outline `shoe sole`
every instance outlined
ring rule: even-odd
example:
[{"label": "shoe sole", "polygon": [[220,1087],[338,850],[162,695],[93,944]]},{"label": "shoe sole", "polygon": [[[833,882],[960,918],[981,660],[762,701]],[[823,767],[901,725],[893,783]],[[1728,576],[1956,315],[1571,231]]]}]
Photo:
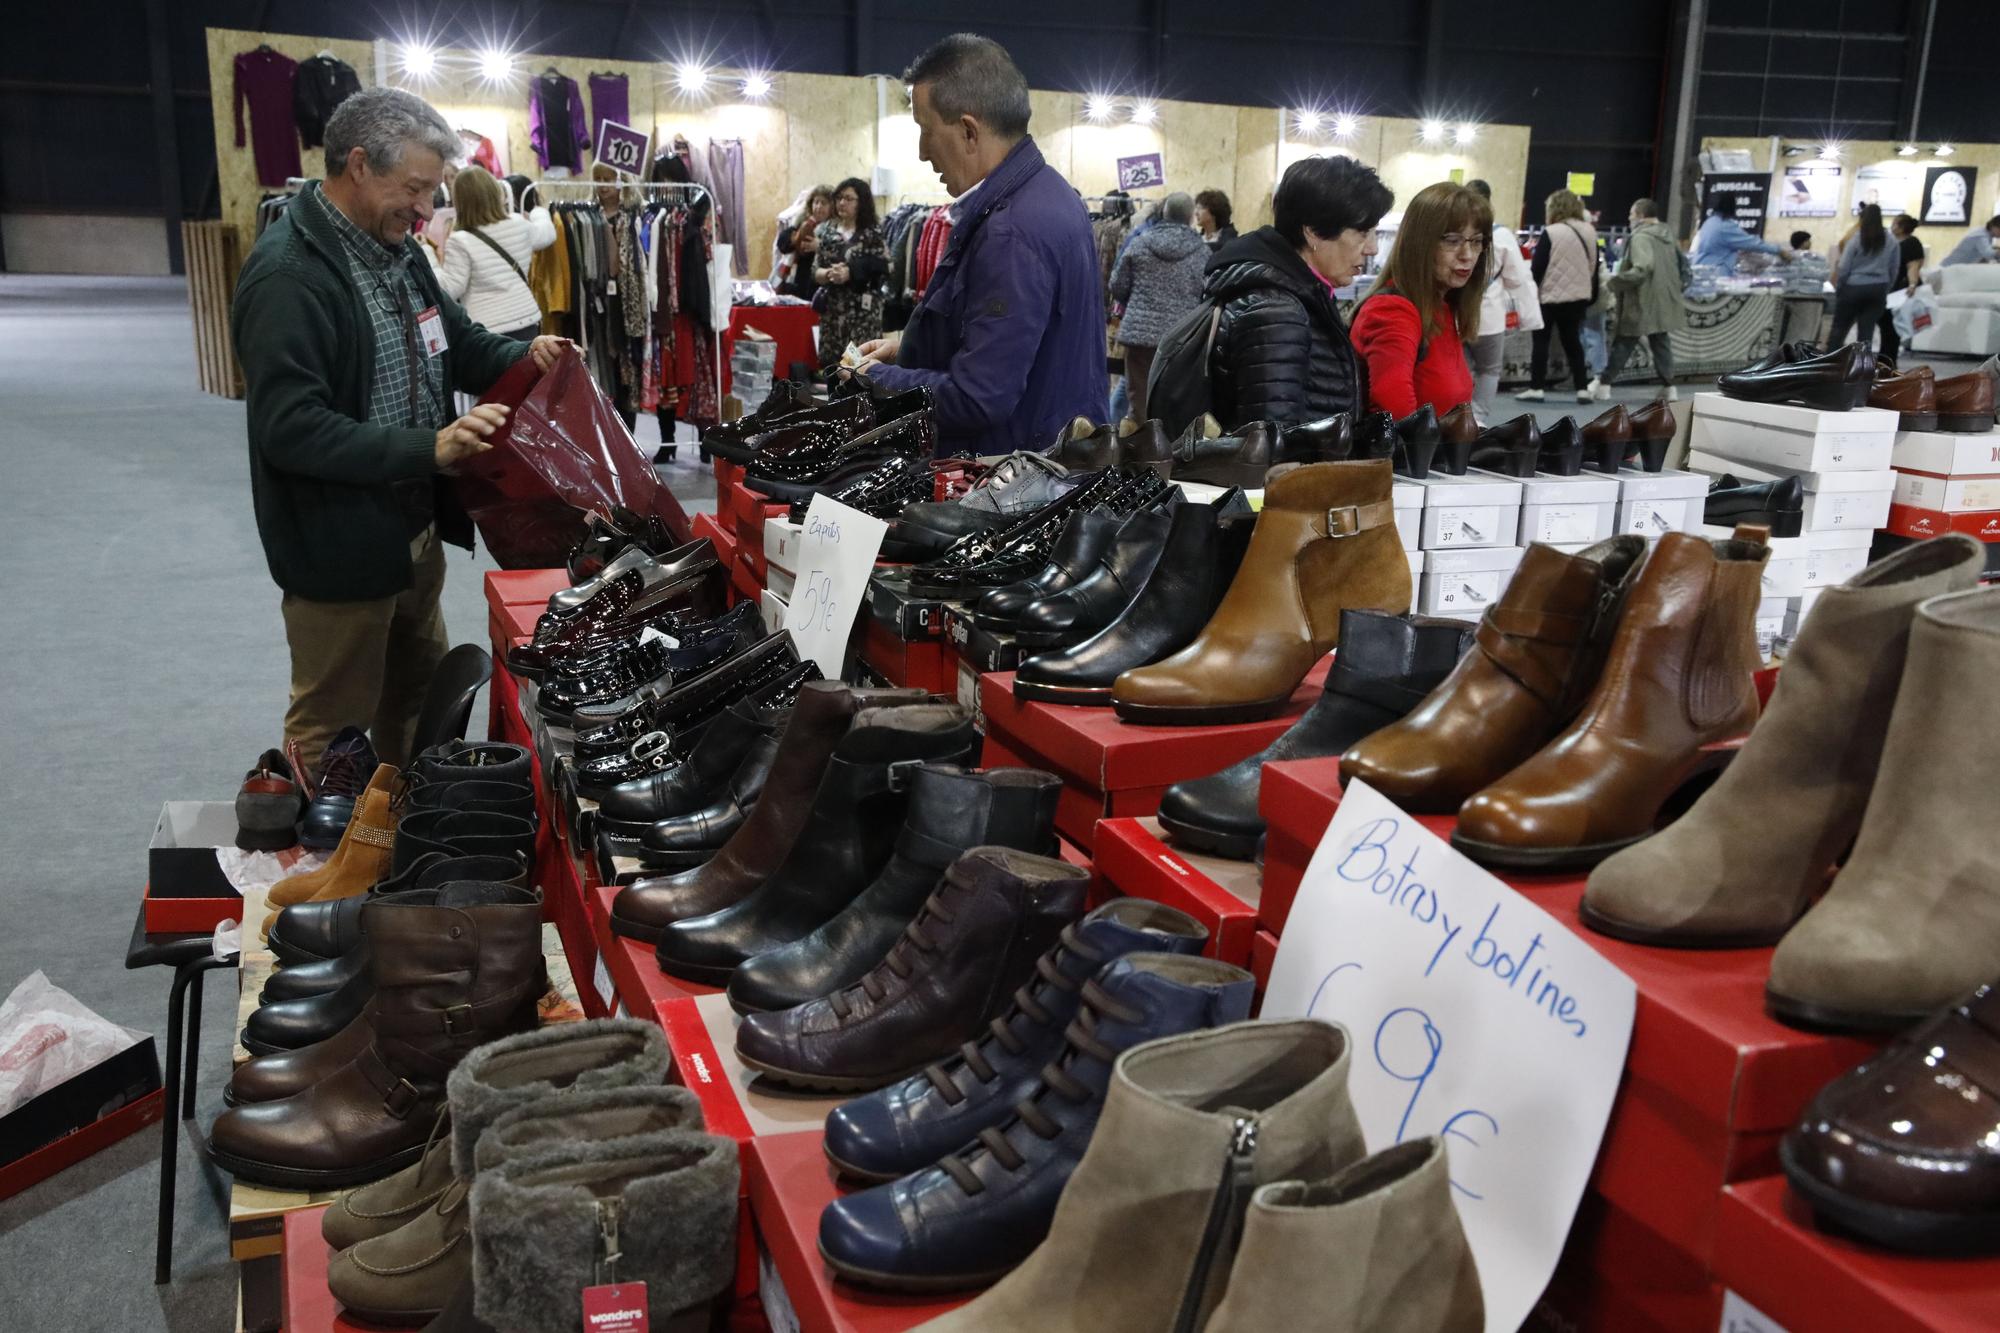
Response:
[{"label": "shoe sole", "polygon": [[726,967],[673,963],[662,957],[655,957],[661,974],[674,978],[722,988],[726,987],[736,968],[737,964]]},{"label": "shoe sole", "polygon": [[1939,414],[1935,430],[1948,433],[1966,433],[1983,434],[1992,430],[1994,419],[1990,414]]},{"label": "shoe sole", "polygon": [[1486,843],[1463,837],[1456,831],[1450,836],[1451,845],[1469,858],[1485,866],[1503,869],[1547,873],[1589,869],[1621,850],[1642,841],[1652,834],[1650,830],[1645,834],[1603,843],[1551,848],[1529,848]]},{"label": "shoe sole", "polygon": [[1732,393],[1726,388],[1722,389],[1724,396],[1738,400],[1774,404],[1787,404],[1807,407],[1825,411],[1851,411],[1865,406],[1867,398],[1873,387],[1872,383],[1850,384],[1812,385],[1794,392],[1781,392],[1773,396],[1763,396],[1755,394]]},{"label": "shoe sole", "polygon": [[[840,1175],[852,1180],[869,1184],[881,1184],[897,1180],[910,1172],[902,1171],[886,1173],[859,1168],[835,1155],[822,1140],[823,1152],[829,1162]],[[920,1170],[928,1161],[912,1166],[911,1170]]]},{"label": "shoe sole", "polygon": [[823,1244],[818,1247],[821,1258],[838,1278],[854,1285],[890,1292],[942,1293],[974,1290],[991,1285],[1013,1270],[1013,1266],[978,1274],[944,1277],[916,1277],[878,1272],[850,1264],[829,1253]]},{"label": "shoe sole", "polygon": [[1590,930],[1608,937],[1652,947],[1705,950],[1770,947],[1776,945],[1789,928],[1789,924],[1779,929],[1699,935],[1664,928],[1633,925],[1601,914],[1584,901],[1579,903],[1579,918]]},{"label": "shoe sole", "polygon": [[254,1056],[262,1056],[286,1054],[302,1048],[287,1048],[277,1046],[252,1038],[245,1032],[238,1035],[243,1048]]},{"label": "shoe sole", "polygon": [[1073,630],[1050,632],[1025,631],[1015,630],[1012,635],[1020,648],[1039,652],[1058,649],[1089,635],[1077,636]]},{"label": "shoe sole", "polygon": [[642,847],[636,854],[643,867],[650,871],[676,871],[696,868],[706,864],[719,854],[721,847],[696,851],[656,851]]},{"label": "shoe sole", "polygon": [[609,918],[609,928],[614,935],[652,945],[657,945],[663,928],[655,926],[648,926],[620,916],[614,911]]},{"label": "shoe sole", "polygon": [[1765,993],[1765,1009],[1769,1015],[1790,1026],[1810,1031],[1833,1034],[1853,1033],[1891,1035],[1901,1032],[1928,1018],[1934,1010],[1899,1014],[1845,1009],[1790,999],[1772,990],[1767,982]]},{"label": "shoe sole", "polygon": [[365,1322],[395,1327],[421,1327],[435,1320],[442,1312],[442,1308],[426,1311],[405,1311],[373,1309],[341,1302],[341,1310],[344,1317]]},{"label": "shoe sole", "polygon": [[1163,814],[1156,813],[1156,820],[1176,841],[1196,850],[1210,853],[1228,859],[1248,862],[1254,858],[1258,840],[1263,834],[1233,834],[1205,829],[1176,820]]},{"label": "shoe sole", "polygon": [[414,1146],[379,1161],[362,1166],[336,1170],[316,1170],[296,1168],[239,1157],[217,1148],[211,1142],[207,1147],[208,1156],[221,1169],[242,1180],[283,1189],[315,1192],[349,1188],[378,1181],[421,1159],[424,1151],[423,1145]]},{"label": "shoe sole", "polygon": [[1782,1141],[1779,1153],[1781,1165],[1792,1188],[1805,1200],[1822,1226],[1895,1250],[1917,1253],[1926,1256],[1970,1256],[2000,1251],[2000,1212],[1966,1214],[1937,1212],[1856,1199],[1832,1189],[1802,1167],[1789,1141]]},{"label": "shoe sole", "polygon": [[300,841],[297,831],[291,824],[282,828],[266,830],[243,829],[240,825],[234,843],[239,849],[249,851],[280,851],[298,845]]},{"label": "shoe sole", "polygon": [[[741,1063],[769,1080],[782,1086],[813,1092],[848,1093],[867,1093],[894,1084],[921,1072],[929,1062],[886,1075],[860,1078],[848,1076],[805,1074],[768,1064],[743,1054],[738,1050],[737,1057]],[[738,1013],[753,1012],[737,1009]],[[737,1007],[732,999],[731,1008]]]},{"label": "shoe sole", "polygon": [[1071,706],[1109,706],[1112,701],[1112,689],[1108,687],[1073,687],[1057,686],[1022,680],[1017,674],[1013,684],[1013,693],[1017,699]]},{"label": "shoe sole", "polygon": [[1904,431],[1933,432],[1939,430],[1939,416],[1934,413],[1899,413],[1899,429]]},{"label": "shoe sole", "polygon": [[1121,720],[1141,725],[1162,726],[1203,726],[1245,723],[1267,720],[1280,714],[1290,701],[1292,691],[1280,697],[1241,704],[1183,707],[1134,704],[1113,699],[1113,709]]}]

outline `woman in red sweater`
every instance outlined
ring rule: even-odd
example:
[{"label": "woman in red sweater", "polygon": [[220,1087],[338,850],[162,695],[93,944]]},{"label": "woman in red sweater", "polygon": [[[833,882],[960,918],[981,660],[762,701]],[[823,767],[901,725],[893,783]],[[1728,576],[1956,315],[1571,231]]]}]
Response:
[{"label": "woman in red sweater", "polygon": [[1418,192],[1406,209],[1380,279],[1352,319],[1351,339],[1368,368],[1370,407],[1401,418],[1430,403],[1440,417],[1472,398],[1474,382],[1462,347],[1479,333],[1477,324],[1490,266],[1491,205],[1472,189],[1442,181]]}]

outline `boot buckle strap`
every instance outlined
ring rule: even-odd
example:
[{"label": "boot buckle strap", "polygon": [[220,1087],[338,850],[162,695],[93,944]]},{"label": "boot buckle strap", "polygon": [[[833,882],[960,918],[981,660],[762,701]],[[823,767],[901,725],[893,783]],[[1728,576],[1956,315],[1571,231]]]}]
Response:
[{"label": "boot buckle strap", "polygon": [[474,1007],[469,1004],[458,1004],[445,1009],[442,1014],[444,1031],[448,1035],[455,1036],[464,1034],[473,1030]]},{"label": "boot buckle strap", "polygon": [[648,763],[671,748],[672,738],[666,731],[656,730],[642,735],[631,744],[630,753],[633,760],[642,763]]},{"label": "boot buckle strap", "polygon": [[914,771],[923,766],[927,761],[919,759],[909,759],[898,761],[892,761],[887,765],[886,784],[889,791],[901,791],[907,789],[914,778]]},{"label": "boot buckle strap", "polygon": [[421,1093],[408,1079],[399,1077],[395,1085],[386,1092],[383,1101],[384,1109],[398,1120],[404,1119],[414,1110],[421,1100]]},{"label": "boot buckle strap", "polygon": [[1327,537],[1335,539],[1351,537],[1393,521],[1393,502],[1385,501],[1366,504],[1331,507],[1325,513]]}]

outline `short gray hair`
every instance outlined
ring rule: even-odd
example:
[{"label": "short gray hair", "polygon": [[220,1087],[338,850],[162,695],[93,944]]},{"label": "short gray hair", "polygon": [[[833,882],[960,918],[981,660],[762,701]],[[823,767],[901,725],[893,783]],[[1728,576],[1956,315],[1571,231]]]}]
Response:
[{"label": "short gray hair", "polygon": [[947,121],[968,114],[1003,138],[1014,139],[1026,134],[1032,110],[1027,82],[1004,48],[990,39],[966,32],[945,37],[920,55],[903,74],[904,83],[913,90],[920,84],[931,87],[930,102]]},{"label": "short gray hair", "polygon": [[403,90],[378,85],[355,93],[340,103],[326,123],[324,131],[326,171],[329,177],[341,176],[352,148],[362,147],[371,170],[383,173],[395,169],[410,143],[432,150],[448,163],[463,154],[462,142],[443,117],[423,99]]},{"label": "short gray hair", "polygon": [[1160,212],[1162,220],[1168,223],[1186,225],[1191,223],[1194,209],[1194,199],[1186,192],[1175,192],[1167,195],[1161,203]]},{"label": "short gray hair", "polygon": [[1659,215],[1657,202],[1649,197],[1641,197],[1634,200],[1629,212],[1640,217],[1650,219],[1657,219]]}]

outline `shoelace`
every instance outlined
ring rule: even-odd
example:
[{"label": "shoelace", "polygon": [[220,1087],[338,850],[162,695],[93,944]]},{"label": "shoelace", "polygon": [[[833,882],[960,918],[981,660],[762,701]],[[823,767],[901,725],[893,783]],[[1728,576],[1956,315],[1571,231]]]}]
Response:
[{"label": "shoelace", "polygon": [[1005,1171],[1016,1171],[1026,1164],[1026,1158],[1011,1142],[1007,1133],[1018,1123],[1046,1142],[1061,1135],[1063,1126],[1043,1105],[1056,1096],[1075,1106],[1087,1105],[1099,1095],[1068,1072],[1079,1058],[1087,1057],[1111,1065],[1119,1054],[1094,1035],[1102,1017],[1129,1024],[1142,1020],[1142,1012],[1117,1000],[1092,981],[1083,983],[1079,1016],[1065,1029],[1065,1049],[1056,1061],[1044,1067],[1037,1090],[1014,1107],[1014,1119],[1001,1127],[982,1129],[972,1145],[938,1163],[968,1195],[978,1195],[985,1187],[972,1166],[981,1151],[993,1157]]},{"label": "shoelace", "polygon": [[1059,478],[1068,475],[1068,469],[1041,454],[1025,451],[1017,451],[992,464],[984,477],[973,488],[999,493],[1030,476],[1037,471]]},{"label": "shoelace", "polygon": [[[358,796],[372,776],[373,758],[367,743],[363,741],[337,750],[330,746],[323,758],[318,790],[323,795]],[[362,772],[364,765],[368,767],[369,772]]]},{"label": "shoelace", "polygon": [[900,979],[907,980],[916,969],[918,957],[935,953],[939,944],[924,929],[932,922],[948,928],[956,919],[943,901],[948,893],[956,895],[957,887],[948,876],[925,902],[923,907],[882,961],[854,986],[831,994],[828,999],[838,1019],[845,1020],[853,1011],[856,1001],[852,998],[857,991],[865,993],[871,1001],[879,1003],[887,993],[887,983],[882,974],[891,971]]},{"label": "shoelace", "polygon": [[[1015,990],[1011,1008],[990,1023],[989,1032],[977,1040],[963,1043],[957,1057],[981,1084],[991,1083],[998,1075],[986,1052],[988,1043],[995,1043],[1010,1055],[1020,1056],[1026,1044],[1013,1029],[1015,1019],[1023,1015],[1036,1027],[1046,1028],[1054,1022],[1054,1015],[1040,1001],[1049,989],[1075,994],[1083,983],[1072,979],[1062,968],[1063,959],[1072,955],[1083,960],[1094,973],[1105,954],[1084,944],[1074,923],[1062,932],[1057,947],[1036,960],[1037,979]],[[965,1094],[951,1076],[951,1064],[931,1064],[924,1069],[924,1076],[949,1107],[965,1101]]]}]

